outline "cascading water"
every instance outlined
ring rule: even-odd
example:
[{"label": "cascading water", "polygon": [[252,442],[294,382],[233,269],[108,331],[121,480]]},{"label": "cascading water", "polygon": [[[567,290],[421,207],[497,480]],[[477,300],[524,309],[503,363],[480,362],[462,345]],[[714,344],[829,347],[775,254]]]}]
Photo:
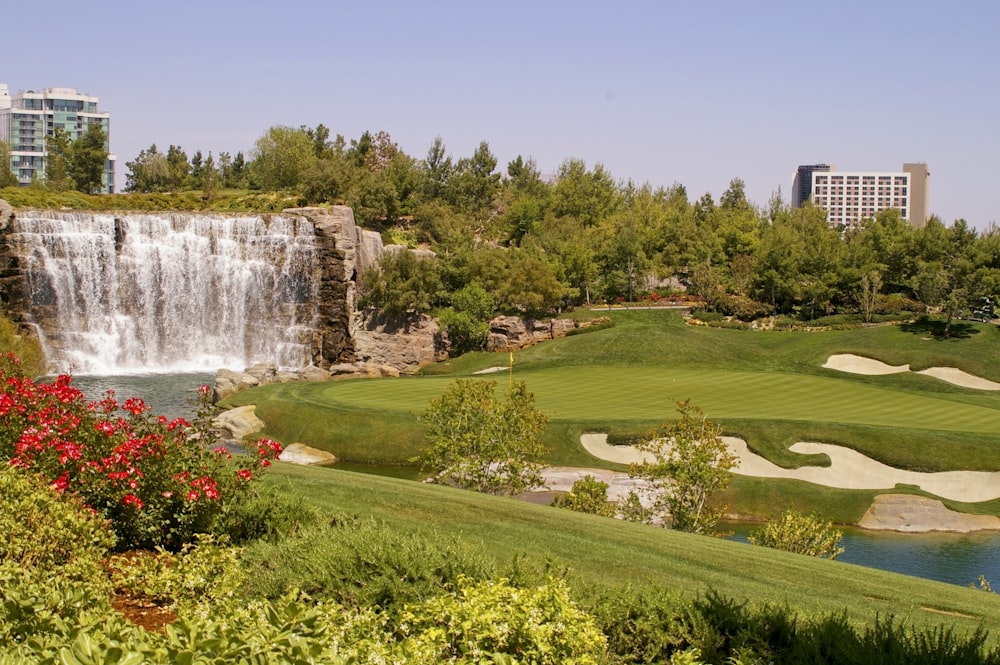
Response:
[{"label": "cascading water", "polygon": [[255,362],[276,362],[280,367],[297,368],[310,364],[312,336],[317,315],[318,290],[316,236],[312,223],[302,217],[277,215],[135,214],[124,215],[29,211],[19,213],[7,241],[21,258],[28,284],[29,316],[41,330],[48,357],[55,371],[94,374],[203,372],[225,367],[240,369]]}]

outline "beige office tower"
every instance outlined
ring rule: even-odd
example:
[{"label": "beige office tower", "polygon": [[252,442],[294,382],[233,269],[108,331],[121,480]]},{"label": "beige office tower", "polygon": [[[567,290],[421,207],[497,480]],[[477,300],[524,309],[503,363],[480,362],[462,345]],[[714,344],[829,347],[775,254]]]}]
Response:
[{"label": "beige office tower", "polygon": [[926,163],[920,162],[916,163],[903,163],[903,171],[910,174],[910,211],[909,220],[911,225],[920,228],[925,225],[929,215],[929,171]]},{"label": "beige office tower", "polygon": [[906,163],[901,172],[881,172],[861,171],[839,172],[834,166],[826,164],[803,165],[798,168],[793,180],[793,205],[798,207],[809,201],[827,213],[827,221],[832,227],[840,229],[855,228],[867,220],[871,220],[881,211],[892,208],[899,210],[902,218],[914,227],[924,227],[928,216],[928,185],[929,173],[926,163]]}]

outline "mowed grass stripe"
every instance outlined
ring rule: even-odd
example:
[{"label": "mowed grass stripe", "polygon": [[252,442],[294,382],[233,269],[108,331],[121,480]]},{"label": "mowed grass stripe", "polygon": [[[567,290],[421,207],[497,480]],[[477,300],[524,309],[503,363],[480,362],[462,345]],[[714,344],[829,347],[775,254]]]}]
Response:
[{"label": "mowed grass stripe", "polygon": [[[998,409],[920,394],[901,392],[846,380],[809,375],[706,369],[668,369],[652,367],[596,367],[590,366],[516,372],[515,379],[524,380],[535,395],[537,405],[554,421],[659,421],[674,416],[673,400],[689,399],[714,419],[757,419],[841,423],[871,426],[994,434],[1000,419]],[[318,405],[340,404],[347,407],[421,414],[431,399],[441,394],[454,377],[425,377],[299,385],[292,393],[295,398]],[[496,381],[501,391],[507,387],[507,373],[483,376],[476,379]]]}]

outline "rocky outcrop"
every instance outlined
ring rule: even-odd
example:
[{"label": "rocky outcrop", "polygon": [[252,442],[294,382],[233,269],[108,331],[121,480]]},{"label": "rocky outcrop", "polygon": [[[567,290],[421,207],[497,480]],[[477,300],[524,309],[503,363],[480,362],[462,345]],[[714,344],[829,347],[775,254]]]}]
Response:
[{"label": "rocky outcrop", "polygon": [[446,339],[435,319],[425,315],[390,316],[370,310],[365,310],[356,316],[351,330],[357,362],[387,368],[393,368],[403,373],[415,371],[421,366],[447,359]]},{"label": "rocky outcrop", "polygon": [[335,463],[337,460],[336,456],[326,451],[321,450],[299,443],[292,443],[285,447],[278,458],[281,461],[302,465],[326,465]]},{"label": "rocky outcrop", "polygon": [[225,439],[234,440],[240,443],[247,436],[263,429],[264,423],[255,414],[255,405],[247,405],[222,412],[212,420],[212,427],[220,432]]},{"label": "rocky outcrop", "polygon": [[490,328],[486,343],[487,351],[498,352],[513,351],[533,345],[539,342],[553,339],[567,335],[572,330],[578,327],[586,327],[607,320],[603,318],[581,323],[570,319],[562,319],[556,318],[545,320],[524,319],[514,316],[499,316],[490,321]]},{"label": "rocky outcrop", "polygon": [[353,347],[349,333],[351,313],[354,309],[357,276],[359,272],[358,263],[370,260],[369,252],[377,250],[368,247],[361,241],[373,242],[371,238],[363,235],[356,225],[352,209],[345,206],[334,206],[330,208],[313,207],[286,209],[282,214],[302,216],[314,225],[318,246],[317,262],[318,294],[318,313],[312,346],[313,364],[320,367],[353,360]]},{"label": "rocky outcrop", "polygon": [[[16,252],[12,252],[8,244],[4,241],[0,246],[0,300],[8,315],[17,320],[19,312],[24,312],[27,306],[26,295],[23,288],[23,278],[21,268],[21,260]],[[0,198],[0,233],[6,234],[15,218],[15,210],[4,200]]]},{"label": "rocky outcrop", "polygon": [[0,231],[5,231],[9,228],[14,216],[14,211],[11,205],[4,200],[0,198]]},{"label": "rocky outcrop", "polygon": [[927,497],[903,494],[884,494],[876,496],[874,501],[859,523],[860,527],[868,529],[919,533],[936,531],[969,532],[980,530],[1000,530],[1000,518],[990,515],[974,515],[956,512],[947,508],[941,501]]}]

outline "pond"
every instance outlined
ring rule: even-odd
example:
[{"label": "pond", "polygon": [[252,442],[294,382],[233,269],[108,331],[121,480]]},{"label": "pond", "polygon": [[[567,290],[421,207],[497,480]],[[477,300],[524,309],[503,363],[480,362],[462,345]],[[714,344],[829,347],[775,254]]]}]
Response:
[{"label": "pond", "polygon": [[[945,533],[932,533],[922,534],[873,531],[841,526],[843,534],[841,545],[845,551],[836,560],[964,586],[975,584],[981,574],[991,583],[1000,583],[1000,531],[982,531],[969,534]],[[740,523],[725,523],[722,530],[734,532],[731,539],[747,543],[746,536],[760,525]]]}]

